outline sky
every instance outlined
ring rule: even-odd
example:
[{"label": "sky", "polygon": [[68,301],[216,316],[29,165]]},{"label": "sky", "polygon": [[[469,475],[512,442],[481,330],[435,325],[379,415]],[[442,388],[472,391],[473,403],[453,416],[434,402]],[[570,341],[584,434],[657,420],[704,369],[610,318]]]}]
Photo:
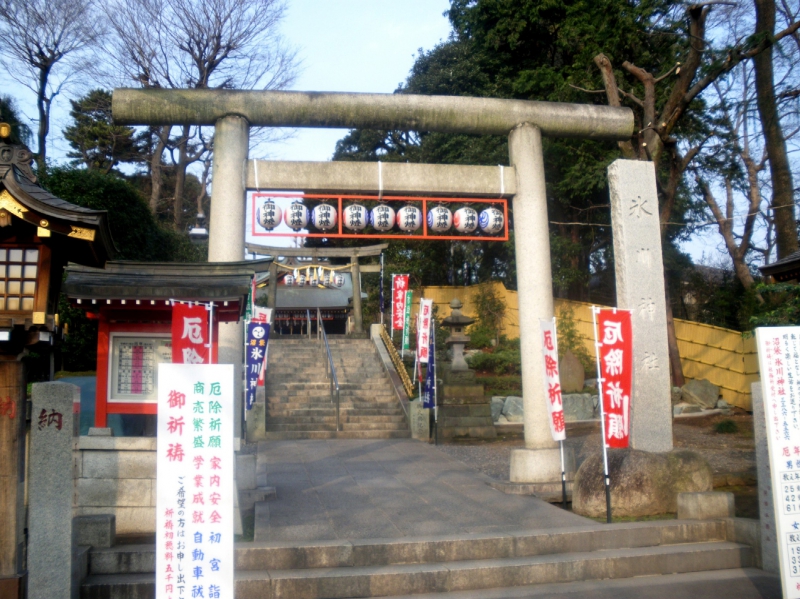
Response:
[{"label": "sky", "polygon": [[[449,6],[449,0],[291,0],[282,31],[288,41],[299,49],[299,55],[303,62],[300,75],[292,89],[303,91],[318,91],[391,93],[406,79],[420,48],[429,50],[448,37],[450,30],[449,22],[443,14]],[[329,160],[335,148],[335,143],[344,136],[346,130],[324,129],[299,129],[291,140],[265,148],[272,160]]]}]

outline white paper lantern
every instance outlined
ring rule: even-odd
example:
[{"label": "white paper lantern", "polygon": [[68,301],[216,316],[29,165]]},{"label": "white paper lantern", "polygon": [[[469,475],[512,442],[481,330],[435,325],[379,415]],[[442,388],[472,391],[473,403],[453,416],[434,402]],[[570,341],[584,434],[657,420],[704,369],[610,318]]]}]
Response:
[{"label": "white paper lantern", "polygon": [[295,277],[293,275],[289,274],[285,276],[283,280],[285,285],[288,286],[293,286],[295,281]]},{"label": "white paper lantern", "polygon": [[459,233],[471,233],[475,231],[478,225],[478,215],[476,211],[469,207],[463,207],[455,211],[453,219],[454,226]]},{"label": "white paper lantern", "polygon": [[344,283],[344,276],[340,274],[336,274],[334,278],[334,284],[338,287],[342,287]]},{"label": "white paper lantern", "polygon": [[306,276],[302,274],[298,276],[296,280],[297,286],[304,286],[306,283]]},{"label": "white paper lantern", "polygon": [[504,224],[504,216],[502,211],[494,207],[489,207],[481,212],[479,216],[479,225],[482,231],[491,234],[495,234],[503,230]]},{"label": "white paper lantern", "polygon": [[285,224],[295,231],[299,231],[307,226],[309,218],[309,212],[306,206],[299,201],[295,201],[287,208],[284,214],[284,220]]},{"label": "white paper lantern", "polygon": [[449,230],[452,225],[453,217],[452,213],[447,207],[439,205],[428,211],[427,220],[429,230],[435,232],[443,232]]},{"label": "white paper lantern", "polygon": [[261,206],[257,208],[256,214],[257,220],[260,226],[269,231],[273,229],[281,223],[282,209],[270,198],[265,200]]},{"label": "white paper lantern", "polygon": [[400,209],[397,213],[396,221],[399,228],[406,232],[413,232],[420,228],[422,221],[422,213],[416,206],[407,205]]},{"label": "white paper lantern", "polygon": [[324,203],[315,207],[312,212],[312,224],[318,229],[322,231],[327,231],[332,229],[336,226],[337,218],[337,210],[332,206]]},{"label": "white paper lantern", "polygon": [[389,206],[384,204],[380,204],[371,210],[370,217],[370,223],[372,227],[378,231],[383,232],[390,230],[394,226],[395,218],[395,211]]},{"label": "white paper lantern", "polygon": [[322,278],[323,285],[327,287],[331,285],[331,274],[329,273],[325,273],[323,279]]},{"label": "white paper lantern", "polygon": [[364,229],[368,223],[368,210],[363,206],[359,204],[353,204],[348,206],[344,209],[343,224],[347,229],[355,231],[360,231]]}]

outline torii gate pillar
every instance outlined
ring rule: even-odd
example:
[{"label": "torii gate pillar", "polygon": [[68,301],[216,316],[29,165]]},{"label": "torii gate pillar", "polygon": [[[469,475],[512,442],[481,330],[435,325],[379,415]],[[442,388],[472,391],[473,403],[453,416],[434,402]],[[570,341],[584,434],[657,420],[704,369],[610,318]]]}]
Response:
[{"label": "torii gate pillar", "polygon": [[[245,221],[245,203],[241,199],[246,196],[245,173],[249,148],[249,122],[240,116],[226,116],[216,121],[215,128],[210,219],[208,260],[214,262],[242,261],[245,250],[245,231],[242,225]],[[234,379],[235,414],[242,414],[242,389],[244,332],[240,323],[220,323],[219,328],[219,363],[234,364],[234,372],[239,373]],[[235,418],[235,435],[238,445],[242,436],[241,418]]]},{"label": "torii gate pillar", "polygon": [[[510,465],[510,482],[515,483],[552,483],[561,479],[561,463],[558,445],[551,437],[543,380],[544,373],[539,319],[551,319],[554,313],[547,204],[541,130],[537,127],[526,123],[514,128],[509,135],[509,158],[517,173],[517,193],[513,198],[514,234],[519,306],[520,345],[524,414],[525,449],[512,450]],[[571,453],[568,457],[567,473],[574,473],[574,460]]]}]

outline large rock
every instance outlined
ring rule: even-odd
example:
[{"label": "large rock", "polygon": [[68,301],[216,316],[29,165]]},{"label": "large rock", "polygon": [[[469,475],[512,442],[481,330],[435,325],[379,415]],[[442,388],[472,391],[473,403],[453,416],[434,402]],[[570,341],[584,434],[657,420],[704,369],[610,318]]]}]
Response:
[{"label": "large rock", "polygon": [[578,393],[583,390],[585,378],[585,374],[583,366],[579,360],[569,349],[559,361],[559,370],[561,387],[562,393]]},{"label": "large rock", "polygon": [[498,418],[502,415],[505,403],[505,397],[498,396],[494,396],[491,400],[491,413],[493,422],[497,422]]},{"label": "large rock", "polygon": [[508,396],[505,401],[502,413],[507,419],[510,422],[523,422],[523,413],[524,415],[523,401],[522,397],[516,396]]},{"label": "large rock", "polygon": [[688,381],[682,388],[682,400],[688,403],[700,406],[704,408],[715,408],[720,394],[719,387],[704,379]]},{"label": "large rock", "polygon": [[570,422],[594,419],[594,402],[592,394],[563,394],[562,396],[565,421]]},{"label": "large rock", "polygon": [[[610,479],[612,515],[618,517],[634,517],[677,512],[677,493],[711,491],[713,479],[711,468],[702,457],[692,451],[680,450],[664,453],[653,453],[629,449],[609,450],[608,458]],[[575,475],[573,490],[573,511],[581,515],[600,518],[606,516],[606,504],[603,474],[603,458],[600,452],[585,460]]]}]

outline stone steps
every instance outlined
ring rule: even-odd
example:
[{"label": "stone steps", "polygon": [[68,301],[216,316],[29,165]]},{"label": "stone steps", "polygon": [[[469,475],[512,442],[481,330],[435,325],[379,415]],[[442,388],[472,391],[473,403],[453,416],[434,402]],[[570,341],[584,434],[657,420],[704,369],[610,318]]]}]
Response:
[{"label": "stone steps", "polygon": [[[291,415],[282,416],[268,415],[268,426],[282,424],[300,423],[307,424],[335,422],[335,410],[324,415],[309,415],[305,416]],[[405,419],[402,414],[392,415],[353,415],[340,413],[340,421],[344,423],[395,423],[403,427],[405,426]]]},{"label": "stone steps", "polygon": [[[265,392],[266,404],[265,420],[268,439],[333,438],[336,433],[335,403],[331,402],[331,382],[326,376],[327,356],[316,339],[277,339],[271,342]],[[339,384],[340,422],[343,438],[357,438],[358,433],[364,432],[363,438],[385,438],[406,437],[408,428],[404,414],[372,341],[368,339],[357,340],[343,338],[330,340],[331,353]]]},{"label": "stone steps", "polygon": [[[726,541],[726,524],[721,521],[664,521],[656,522],[620,524],[509,533],[488,533],[417,538],[369,539],[288,543],[240,543],[236,545],[236,598],[311,599],[410,595],[506,588],[586,580],[614,579],[750,567],[754,561],[751,547]],[[90,557],[90,576],[82,586],[81,596],[85,599],[113,599],[153,597],[155,562],[153,545],[93,550]]]}]

